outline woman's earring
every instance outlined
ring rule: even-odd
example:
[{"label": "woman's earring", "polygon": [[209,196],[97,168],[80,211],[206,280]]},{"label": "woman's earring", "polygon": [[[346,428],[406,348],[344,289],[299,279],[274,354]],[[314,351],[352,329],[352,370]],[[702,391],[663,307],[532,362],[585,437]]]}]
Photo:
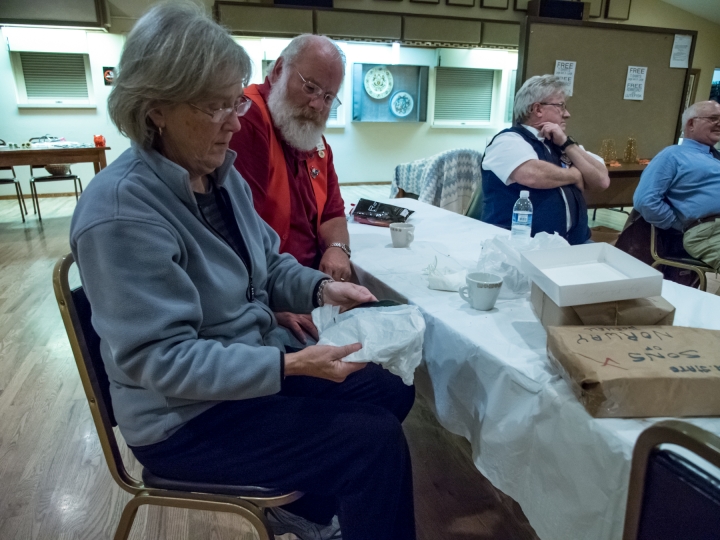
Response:
[{"label": "woman's earring", "polygon": [[158,128],[159,132],[159,135],[162,136],[163,132],[163,128],[161,127]]}]

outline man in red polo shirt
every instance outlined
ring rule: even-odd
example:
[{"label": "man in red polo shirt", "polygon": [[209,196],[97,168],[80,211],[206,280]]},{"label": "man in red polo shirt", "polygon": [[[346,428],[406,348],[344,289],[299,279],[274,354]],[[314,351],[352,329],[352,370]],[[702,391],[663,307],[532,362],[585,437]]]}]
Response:
[{"label": "man in red polo shirt", "polygon": [[[233,137],[229,147],[237,152],[236,168],[251,187],[255,208],[262,218],[271,225],[281,238],[280,251],[290,253],[303,265],[319,269],[339,281],[348,280],[351,276],[349,238],[342,200],[334,167],[332,151],[322,135],[344,76],[344,55],[328,37],[305,34],[293,39],[277,60],[263,84],[249,86],[244,93],[254,102],[249,111],[240,119],[241,129]],[[317,338],[317,332],[309,316],[286,313],[276,313],[279,324],[289,329],[304,343],[304,332]]]}]

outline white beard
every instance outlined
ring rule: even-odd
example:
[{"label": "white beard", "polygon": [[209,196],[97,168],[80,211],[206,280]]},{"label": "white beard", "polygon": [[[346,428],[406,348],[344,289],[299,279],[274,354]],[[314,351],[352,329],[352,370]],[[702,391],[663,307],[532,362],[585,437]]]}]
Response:
[{"label": "white beard", "polygon": [[272,86],[268,99],[267,104],[274,123],[286,141],[293,147],[299,150],[308,151],[314,150],[321,141],[327,118],[326,114],[316,112],[308,107],[297,107],[290,104],[287,99],[287,77],[282,75],[280,80]]}]

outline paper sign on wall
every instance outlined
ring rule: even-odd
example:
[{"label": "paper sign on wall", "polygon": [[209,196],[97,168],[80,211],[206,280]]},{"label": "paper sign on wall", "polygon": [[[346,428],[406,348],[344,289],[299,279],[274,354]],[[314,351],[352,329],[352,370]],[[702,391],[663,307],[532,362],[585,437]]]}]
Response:
[{"label": "paper sign on wall", "polygon": [[627,76],[624,97],[625,100],[644,100],[644,91],[648,67],[629,66]]},{"label": "paper sign on wall", "polygon": [[671,55],[670,64],[670,68],[688,68],[691,45],[692,45],[692,35],[676,34],[674,37],[674,41]]},{"label": "paper sign on wall", "polygon": [[568,84],[568,91],[565,97],[571,97],[573,94],[574,79],[576,67],[576,62],[572,61],[556,60],[556,63],[554,75],[556,76]]}]

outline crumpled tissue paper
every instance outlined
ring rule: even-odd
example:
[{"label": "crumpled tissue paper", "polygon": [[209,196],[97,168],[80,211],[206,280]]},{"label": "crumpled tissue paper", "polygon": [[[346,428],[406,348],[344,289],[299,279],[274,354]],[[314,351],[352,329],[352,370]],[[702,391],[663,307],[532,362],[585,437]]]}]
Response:
[{"label": "crumpled tissue paper", "polygon": [[340,313],[337,306],[325,305],[312,311],[313,321],[318,330],[320,338],[317,345],[328,345],[341,346],[359,342],[363,345],[362,349],[346,357],[345,362],[374,362],[400,377],[407,386],[413,383],[415,370],[422,360],[422,350],[425,327],[424,319],[417,306],[405,305],[386,307],[375,307],[355,309]]},{"label": "crumpled tissue paper", "polygon": [[438,269],[438,261],[436,256],[433,264],[430,264],[424,271],[428,278],[428,288],[437,290],[458,292],[459,288],[466,284],[467,270],[453,270],[447,267]]},{"label": "crumpled tissue paper", "polygon": [[499,299],[510,299],[523,297],[530,294],[530,282],[521,269],[521,252],[557,248],[568,247],[569,243],[557,233],[551,234],[540,232],[528,241],[520,244],[505,234],[483,241],[481,245],[482,249],[477,266],[477,271],[494,274],[503,278],[503,284],[499,295]]}]

